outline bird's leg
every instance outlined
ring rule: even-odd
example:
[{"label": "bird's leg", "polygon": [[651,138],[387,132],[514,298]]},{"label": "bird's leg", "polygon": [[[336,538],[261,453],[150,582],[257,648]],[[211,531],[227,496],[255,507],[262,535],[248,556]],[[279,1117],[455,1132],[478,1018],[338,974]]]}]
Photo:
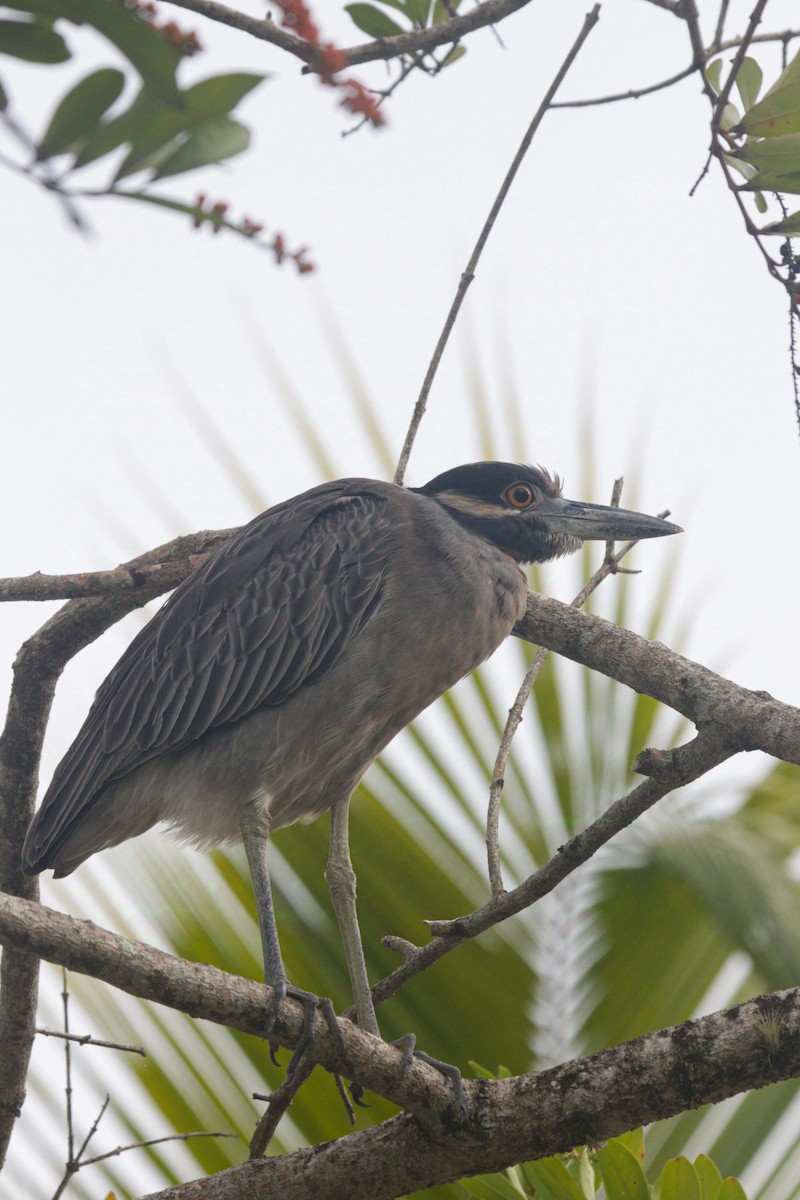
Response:
[{"label": "bird's leg", "polygon": [[269,812],[251,804],[246,807],[239,822],[253,884],[263,952],[265,983],[274,989],[274,1001],[266,1023],[266,1037],[271,1033],[286,994],[300,1000],[304,1006],[304,1021],[300,1039],[287,1068],[287,1078],[291,1078],[299,1062],[312,1040],[314,1016],[318,1006],[343,1049],[343,1040],[331,1001],[306,991],[289,986],[281,954],[275,918],[267,859],[267,850],[270,828]]},{"label": "bird's leg", "polygon": [[350,796],[336,801],[332,809],[330,847],[325,873],[333,905],[339,925],[354,998],[359,1027],[380,1038],[380,1034],[368,979],[356,907],[356,877],[350,860],[348,821]]},{"label": "bird's leg", "polygon": [[282,960],[274,911],[267,857],[267,850],[270,828],[269,811],[262,811],[253,804],[248,804],[242,815],[240,825],[254,890],[263,953],[265,982],[274,989],[275,995],[272,1011],[268,1019],[267,1030],[271,1031],[288,989],[288,982]]},{"label": "bird's leg", "polygon": [[[325,873],[340,929],[353,992],[359,1027],[380,1038],[380,1034],[368,979],[356,907],[356,878],[350,858],[348,820],[350,798],[346,797],[332,805],[330,848]],[[408,1034],[392,1044],[401,1051],[401,1076],[407,1071],[413,1057],[417,1057],[435,1068],[450,1081],[461,1116],[466,1117],[466,1104],[460,1070],[455,1067],[415,1049],[416,1039],[415,1034]],[[360,1104],[363,1091],[357,1083],[352,1090],[355,1101]]]}]

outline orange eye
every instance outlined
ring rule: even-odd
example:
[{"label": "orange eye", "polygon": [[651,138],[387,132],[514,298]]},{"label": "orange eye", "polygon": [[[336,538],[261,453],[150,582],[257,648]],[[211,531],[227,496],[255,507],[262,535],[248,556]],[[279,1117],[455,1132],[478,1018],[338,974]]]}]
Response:
[{"label": "orange eye", "polygon": [[503,495],[508,504],[517,509],[524,509],[530,506],[536,497],[533,488],[528,484],[524,482],[517,482],[508,487]]}]

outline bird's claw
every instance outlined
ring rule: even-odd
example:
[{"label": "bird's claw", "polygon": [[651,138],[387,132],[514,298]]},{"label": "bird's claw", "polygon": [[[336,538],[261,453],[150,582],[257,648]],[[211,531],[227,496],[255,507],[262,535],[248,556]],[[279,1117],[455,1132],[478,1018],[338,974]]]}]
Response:
[{"label": "bird's claw", "polygon": [[467,1104],[460,1070],[454,1065],[446,1063],[422,1051],[415,1049],[416,1043],[416,1035],[409,1033],[391,1044],[401,1051],[400,1075],[402,1079],[407,1072],[413,1058],[417,1058],[421,1061],[433,1067],[449,1081],[453,1091],[455,1101],[462,1120],[466,1120],[467,1114]]},{"label": "bird's claw", "polygon": [[331,1000],[301,989],[292,987],[283,981],[274,986],[275,997],[267,1021],[265,1034],[269,1041],[271,1061],[277,1066],[276,1045],[270,1038],[282,1004],[286,996],[299,1001],[303,1006],[303,1021],[299,1040],[293,1052],[286,1071],[286,1079],[291,1081],[301,1061],[313,1040],[314,1019],[317,1011],[322,1014],[337,1044],[337,1048],[341,1054],[345,1054],[345,1044]]}]

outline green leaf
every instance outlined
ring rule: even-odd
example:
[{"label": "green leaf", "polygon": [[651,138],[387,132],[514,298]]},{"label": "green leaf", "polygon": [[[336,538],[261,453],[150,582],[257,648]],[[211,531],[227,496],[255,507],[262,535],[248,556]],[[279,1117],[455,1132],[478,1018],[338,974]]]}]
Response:
[{"label": "green leaf", "polygon": [[442,63],[442,68],[453,64],[465,55],[467,51],[467,49],[464,45],[460,44],[453,47]]},{"label": "green leaf", "polygon": [[730,157],[750,162],[757,170],[769,170],[776,174],[786,174],[800,171],[800,132],[754,141],[749,140]]},{"label": "green leaf", "polygon": [[705,71],[705,77],[707,81],[718,95],[721,88],[721,73],[723,64],[723,60],[719,58],[710,63]]},{"label": "green leaf", "polygon": [[583,1190],[570,1173],[560,1157],[556,1156],[524,1164],[523,1173],[526,1180],[533,1188],[539,1200],[586,1200]]},{"label": "green leaf", "polygon": [[357,28],[371,37],[377,39],[394,36],[406,32],[402,27],[386,14],[370,4],[364,3],[354,3],[345,6],[345,10]]},{"label": "green leaf", "polygon": [[227,115],[239,102],[263,80],[264,76],[248,73],[232,73],[203,80],[182,94],[183,106],[180,110],[149,106],[146,95],[142,97],[143,108],[148,114],[146,120],[141,121],[141,114],[137,112],[135,132],[123,139],[131,142],[131,148],[116,176],[115,182],[143,168],[153,152],[210,118]]},{"label": "green leaf", "polygon": [[154,93],[168,104],[180,105],[180,94],[175,76],[180,55],[167,38],[149,25],[123,4],[106,0],[10,0],[6,7],[27,11],[33,11],[52,20],[63,18],[75,24],[88,24],[113,43],[131,63]]},{"label": "green leaf", "polygon": [[800,131],[800,81],[790,83],[766,94],[764,98],[747,112],[742,121],[742,128],[750,135],[768,138],[793,133]]},{"label": "green leaf", "polygon": [[637,1157],[618,1141],[612,1140],[598,1152],[596,1161],[602,1175],[607,1200],[651,1200],[651,1195],[642,1166]]},{"label": "green leaf", "polygon": [[0,20],[0,52],[26,61],[49,64],[54,64],[66,61],[72,56],[62,36],[40,21],[26,21]]},{"label": "green leaf", "polygon": [[162,162],[154,176],[154,181],[225,160],[246,150],[250,142],[250,129],[227,115],[208,120],[194,127],[185,142]]},{"label": "green leaf", "polygon": [[578,1161],[578,1169],[579,1181],[584,1198],[584,1200],[594,1200],[597,1188],[597,1182],[594,1170],[587,1147],[583,1147]]},{"label": "green leaf", "polygon": [[736,84],[745,111],[751,108],[756,102],[763,78],[763,73],[760,66],[754,59],[744,58],[736,77]]},{"label": "green leaf", "polygon": [[[452,19],[452,14],[441,0],[436,0],[433,10],[431,21],[432,26]],[[459,8],[460,0],[451,0],[448,7],[454,12]]]},{"label": "green leaf", "polygon": [[498,1174],[470,1179],[460,1185],[463,1196],[469,1197],[473,1200],[522,1200],[524,1193],[514,1186],[505,1174]]},{"label": "green leaf", "polygon": [[747,1196],[738,1179],[733,1177],[729,1177],[724,1180],[718,1195],[718,1200],[747,1200]]},{"label": "green leaf", "polygon": [[38,158],[45,158],[64,152],[75,142],[95,128],[100,119],[122,92],[125,79],[121,71],[111,68],[103,68],[84,78],[63,97],[56,108],[38,147]]},{"label": "green leaf", "polygon": [[108,121],[98,123],[94,131],[86,137],[72,165],[72,169],[78,169],[115,150],[126,142],[132,142],[136,137],[144,138],[154,118],[162,111],[153,95],[143,88],[135,98],[128,109]]},{"label": "green leaf", "polygon": [[722,1177],[715,1163],[706,1155],[701,1154],[695,1160],[694,1165],[700,1185],[701,1193],[701,1200],[718,1200],[719,1191],[722,1185]]},{"label": "green leaf", "polygon": [[430,14],[430,0],[406,0],[406,11],[413,22],[420,27],[427,27]]},{"label": "green leaf", "polygon": [[645,1145],[644,1128],[640,1127],[636,1129],[625,1133],[614,1139],[631,1151],[644,1167],[645,1157]]},{"label": "green leaf", "polygon": [[792,194],[800,194],[800,172],[789,174],[779,174],[769,171],[758,172],[743,185],[748,190],[771,191]]},{"label": "green leaf", "polygon": [[702,1200],[700,1180],[692,1163],[686,1157],[678,1157],[667,1162],[662,1173],[660,1181],[660,1200]]},{"label": "green leaf", "polygon": [[764,227],[759,231],[763,234],[768,235],[794,236],[800,235],[800,210],[781,221]]},{"label": "green leaf", "polygon": [[800,83],[800,52],[792,58],[776,81],[765,95],[769,96],[792,84]]},{"label": "green leaf", "polygon": [[725,104],[719,119],[719,127],[724,131],[730,130],[740,124],[741,118],[738,109],[731,102]]}]

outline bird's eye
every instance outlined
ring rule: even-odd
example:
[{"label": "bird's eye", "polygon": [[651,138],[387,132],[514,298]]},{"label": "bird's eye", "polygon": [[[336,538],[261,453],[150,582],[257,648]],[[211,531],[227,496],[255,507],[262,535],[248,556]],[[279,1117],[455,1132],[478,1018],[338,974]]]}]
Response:
[{"label": "bird's eye", "polygon": [[524,509],[530,506],[536,497],[533,488],[528,484],[524,482],[517,482],[508,487],[504,493],[505,499],[509,505],[517,509]]}]

